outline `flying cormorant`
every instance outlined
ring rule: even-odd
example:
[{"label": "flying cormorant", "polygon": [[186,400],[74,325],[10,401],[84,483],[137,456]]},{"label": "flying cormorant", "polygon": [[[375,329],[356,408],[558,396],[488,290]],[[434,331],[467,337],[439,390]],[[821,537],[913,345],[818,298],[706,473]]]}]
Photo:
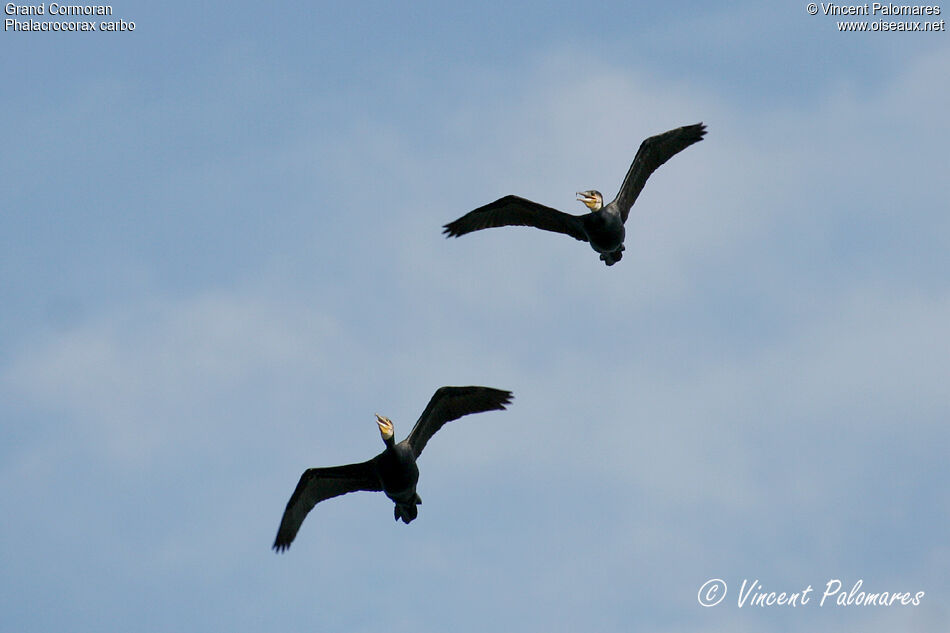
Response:
[{"label": "flying cormorant", "polygon": [[509,195],[474,210],[443,227],[447,237],[457,237],[481,229],[514,225],[532,226],[544,230],[563,233],[582,241],[588,241],[594,250],[600,253],[600,258],[609,267],[621,259],[625,234],[624,224],[634,203],[648,178],[657,168],[677,153],[694,143],[701,141],[706,132],[704,123],[700,123],[674,129],[646,139],[642,143],[630,167],[615,199],[604,207],[603,196],[598,190],[588,190],[577,194],[580,201],[590,209],[590,213],[580,216],[571,215],[515,195]]},{"label": "flying cormorant", "polygon": [[378,455],[367,462],[326,468],[311,468],[304,472],[285,509],[273,547],[279,553],[289,547],[308,513],[320,501],[355,491],[382,491],[395,503],[394,516],[408,525],[416,517],[421,499],[416,491],[419,472],[416,461],[431,437],[446,423],[469,414],[493,410],[504,410],[511,401],[513,392],[478,386],[454,387],[446,386],[438,389],[432,397],[408,437],[399,443],[394,441],[394,425],[388,418],[376,414],[377,423],[386,448]]}]

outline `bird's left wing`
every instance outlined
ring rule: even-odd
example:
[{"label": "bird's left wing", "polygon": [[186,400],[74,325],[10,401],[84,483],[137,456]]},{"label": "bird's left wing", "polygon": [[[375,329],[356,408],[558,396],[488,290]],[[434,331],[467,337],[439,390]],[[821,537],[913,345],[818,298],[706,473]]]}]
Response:
[{"label": "bird's left wing", "polygon": [[418,458],[430,437],[446,423],[469,414],[493,410],[504,410],[513,397],[510,391],[478,386],[456,387],[446,386],[438,389],[433,396],[406,440]]},{"label": "bird's left wing", "polygon": [[474,210],[454,221],[444,225],[443,233],[448,237],[457,237],[480,229],[508,226],[531,226],[544,230],[562,233],[581,241],[588,241],[581,217],[569,214],[515,195],[509,195]]},{"label": "bird's left wing", "polygon": [[325,468],[312,468],[305,471],[288,502],[273,546],[274,550],[280,552],[286,550],[290,545],[307,515],[318,502],[334,497],[356,491],[379,491],[383,489],[373,459],[365,462]]},{"label": "bird's left wing", "polygon": [[652,173],[673,156],[687,147],[702,140],[707,131],[703,122],[674,129],[649,138],[643,141],[613,202],[620,209],[622,221],[626,222],[631,208]]}]

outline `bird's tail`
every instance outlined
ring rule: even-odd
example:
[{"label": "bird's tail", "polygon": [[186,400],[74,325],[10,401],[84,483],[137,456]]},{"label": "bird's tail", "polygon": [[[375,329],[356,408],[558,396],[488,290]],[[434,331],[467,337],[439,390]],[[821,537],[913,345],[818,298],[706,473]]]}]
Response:
[{"label": "bird's tail", "polygon": [[408,524],[418,516],[418,510],[417,506],[423,502],[417,493],[411,503],[396,503],[394,509],[394,517],[396,521],[401,519],[404,523]]}]

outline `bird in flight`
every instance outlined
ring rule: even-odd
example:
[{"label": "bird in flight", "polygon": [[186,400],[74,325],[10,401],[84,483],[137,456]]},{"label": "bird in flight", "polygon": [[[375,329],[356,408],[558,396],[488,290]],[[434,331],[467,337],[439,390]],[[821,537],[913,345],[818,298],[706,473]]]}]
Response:
[{"label": "bird in flight", "polygon": [[511,225],[530,226],[545,230],[562,233],[589,243],[594,250],[600,253],[600,258],[608,267],[620,260],[624,250],[625,224],[632,206],[652,173],[673,156],[687,147],[702,140],[706,130],[703,122],[670,130],[643,140],[615,199],[605,206],[603,196],[597,189],[578,192],[577,197],[591,212],[577,217],[515,195],[509,195],[474,210],[443,227],[447,237],[457,237],[477,230]]},{"label": "bird in flight", "polygon": [[305,471],[287,504],[273,546],[274,551],[281,552],[289,548],[306,516],[316,504],[330,498],[356,491],[382,491],[395,503],[394,517],[407,524],[416,518],[421,500],[416,491],[419,473],[416,462],[431,437],[448,422],[469,414],[493,410],[504,410],[513,397],[512,392],[480,386],[455,387],[446,385],[436,391],[407,438],[397,444],[394,439],[394,425],[390,419],[376,413],[377,424],[386,448],[379,454],[366,462],[326,468],[312,468]]}]

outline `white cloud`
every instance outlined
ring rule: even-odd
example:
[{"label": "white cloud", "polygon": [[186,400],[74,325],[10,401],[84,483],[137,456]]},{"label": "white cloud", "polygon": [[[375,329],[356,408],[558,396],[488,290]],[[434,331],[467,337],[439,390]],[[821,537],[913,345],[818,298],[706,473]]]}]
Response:
[{"label": "white cloud", "polygon": [[2,376],[7,388],[53,416],[61,416],[77,435],[104,447],[110,457],[136,462],[148,461],[150,453],[179,437],[198,437],[210,442],[214,435],[228,432],[228,419],[216,407],[235,413],[228,401],[251,395],[245,391],[251,385],[272,390],[277,383],[295,384],[294,375],[302,371],[320,374],[329,371],[327,351],[339,331],[334,319],[318,310],[292,303],[272,303],[267,297],[211,292],[190,299],[146,302],[112,314],[103,315],[32,347],[8,366]]}]

